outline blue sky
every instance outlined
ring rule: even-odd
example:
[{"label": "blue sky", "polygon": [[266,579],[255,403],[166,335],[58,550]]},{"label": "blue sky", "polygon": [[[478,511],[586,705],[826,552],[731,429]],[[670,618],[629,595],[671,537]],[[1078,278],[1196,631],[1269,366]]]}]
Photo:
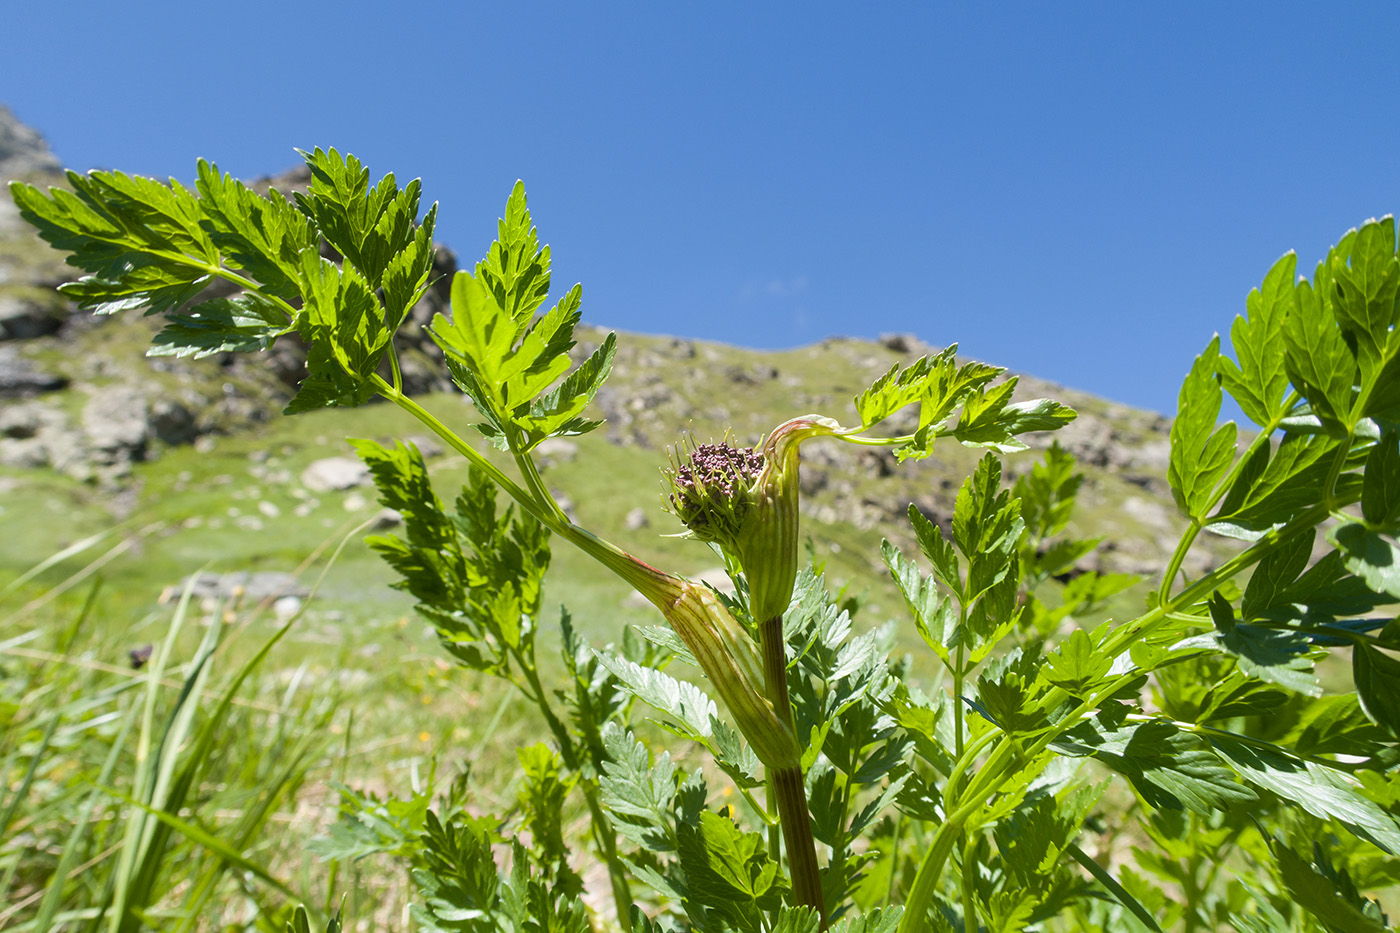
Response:
[{"label": "blue sky", "polygon": [[1135,405],[1169,412],[1192,356],[1243,309],[1245,296],[1283,252],[1295,248],[1308,271],[1345,230],[1400,204],[1400,5],[1384,3],[639,4],[97,3],[15,4],[6,13],[7,48],[0,60],[0,100],[45,134],[65,164],[188,179],[199,156],[246,177],[277,172],[295,162],[293,147],[334,146],[361,156],[374,172],[423,177],[427,197],[441,201],[440,237],[468,263],[483,253],[513,180],[524,178],[537,223],[554,250],[557,287],[583,281],[585,320],[623,330],[678,334],[759,347],[789,347],[833,336],[912,332],[929,342]]}]

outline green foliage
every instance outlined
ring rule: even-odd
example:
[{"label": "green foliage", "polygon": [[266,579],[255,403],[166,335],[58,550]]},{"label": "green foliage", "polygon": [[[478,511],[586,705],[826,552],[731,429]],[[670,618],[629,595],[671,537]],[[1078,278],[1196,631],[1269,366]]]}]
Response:
[{"label": "green foliage", "polygon": [[[71,191],[11,186],[22,214],[87,275],[66,292],[100,314],[138,307],[169,317],[152,353],[194,356],[265,349],[293,330],[308,344],[307,375],[288,413],[387,398],[469,460],[473,470],[449,509],[415,447],[353,441],[404,532],[370,537],[453,659],[518,691],[546,729],[518,750],[512,811],[497,817],[454,796],[434,811],[428,791],[394,801],[343,788],[340,820],[319,850],[345,862],[391,853],[411,863],[416,923],[432,931],[591,929],[570,808],[585,810],[587,845],[607,869],[616,923],[625,930],[774,931],[1237,929],[1385,930],[1389,921],[1365,890],[1400,880],[1400,749],[1400,632],[1385,610],[1400,594],[1400,260],[1390,217],[1349,232],[1306,280],[1286,255],[1248,297],[1227,351],[1216,336],[1193,363],[1180,391],[1166,476],[1185,528],[1142,614],[1118,622],[1089,619],[1135,580],[1082,566],[1099,541],[1069,534],[1081,477],[1058,444],[1007,488],[1001,456],[1027,447],[1020,435],[1062,427],[1075,413],[1052,400],[1012,401],[1018,382],[996,367],[956,360],[956,347],[890,370],[856,396],[857,429],[814,420],[836,441],[892,448],[898,460],[928,458],[938,437],[986,451],[944,517],[908,512],[921,563],[885,541],[882,557],[938,670],[921,658],[891,660],[891,629],[854,625],[858,601],[829,593],[820,567],[796,567],[797,475],[756,514],[754,540],[775,558],[733,567],[735,594],[722,597],[640,561],[577,526],[545,485],[531,453],[544,439],[593,431],[589,407],[612,368],[614,338],[574,366],[580,288],[549,304],[551,262],[517,183],[485,258],[451,282],[451,311],[428,326],[453,379],[482,417],[477,429],[510,458],[511,474],[403,392],[394,335],[430,283],[435,207],[420,217],[421,185],[371,177],[355,157],[318,149],[304,155],[315,181],[293,200],[258,196],[201,162],[195,189],[107,172],[70,176]],[[147,921],[164,895],[160,879],[178,837],[275,890],[279,884],[248,854],[256,819],[221,839],[183,814],[214,735],[195,715],[219,628],[212,627],[158,744],[150,685],[134,782],[116,798],[134,804],[99,922],[120,933]],[[620,646],[591,647],[560,612],[560,677],[544,674],[536,651],[553,534],[629,582],[676,627],[624,633]],[[1233,539],[1235,550],[1219,562],[1190,560],[1201,533]],[[866,433],[916,404],[913,431],[894,438]],[[1228,391],[1258,430],[1217,423]],[[38,772],[31,766],[0,816],[7,826]],[[1349,660],[1355,688],[1324,693],[1323,682]],[[660,751],[635,701],[652,710],[671,747]],[[243,293],[194,303],[219,278]],[[38,742],[37,762],[58,734],[52,722]],[[1128,852],[1119,832],[1151,843]],[[714,769],[689,767],[698,748]],[[516,503],[498,510],[498,488]]]},{"label": "green foliage", "polygon": [[[933,442],[940,436],[952,436],[967,446],[1007,453],[1027,449],[1015,436],[1023,433],[1057,429],[1075,418],[1074,411],[1052,400],[1042,399],[1012,403],[1011,398],[1017,382],[1016,376],[992,387],[990,383],[1006,370],[980,362],[956,363],[957,345],[951,345],[933,357],[924,357],[904,368],[894,366],[853,400],[862,422],[857,431],[867,431],[916,401],[919,405],[918,428],[913,434],[897,439],[895,455],[901,460],[926,458],[931,454]],[[956,425],[951,424],[952,415],[962,409]]]}]

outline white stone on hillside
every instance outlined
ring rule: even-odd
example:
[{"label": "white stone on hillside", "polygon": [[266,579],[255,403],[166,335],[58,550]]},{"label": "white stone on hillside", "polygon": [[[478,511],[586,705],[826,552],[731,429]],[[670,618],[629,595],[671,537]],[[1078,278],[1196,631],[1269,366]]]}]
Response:
[{"label": "white stone on hillside", "polygon": [[303,486],[313,492],[325,492],[349,489],[366,483],[370,476],[368,468],[360,460],[343,457],[332,457],[314,461],[301,474],[300,479]]}]

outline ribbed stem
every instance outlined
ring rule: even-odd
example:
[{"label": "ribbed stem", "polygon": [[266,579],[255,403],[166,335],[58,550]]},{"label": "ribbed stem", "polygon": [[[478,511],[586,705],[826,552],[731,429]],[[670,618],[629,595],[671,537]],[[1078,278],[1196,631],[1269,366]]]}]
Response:
[{"label": "ribbed stem", "polygon": [[807,804],[803,777],[800,767],[769,769],[769,783],[774,788],[792,879],[794,900],[799,904],[816,910],[821,919],[821,928],[826,929],[827,921],[819,867],[817,861],[810,814]]},{"label": "ribbed stem", "polygon": [[[796,903],[816,909],[821,919],[821,928],[826,930],[827,922],[820,873],[802,771],[800,766],[769,769],[769,787],[776,801]],[[781,615],[760,622],[759,634],[766,693],[776,715],[791,729],[793,725],[787,678],[787,667]]]},{"label": "ribbed stem", "polygon": [[786,671],[787,666],[782,616],[776,616],[759,624],[759,637],[765,681],[765,691],[778,716],[792,726],[792,718]]}]

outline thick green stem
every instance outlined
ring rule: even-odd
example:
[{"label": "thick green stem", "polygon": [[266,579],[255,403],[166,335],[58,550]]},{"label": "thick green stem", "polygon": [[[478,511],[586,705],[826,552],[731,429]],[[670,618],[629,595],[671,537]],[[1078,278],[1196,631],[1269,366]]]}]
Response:
[{"label": "thick green stem", "polygon": [[[827,926],[826,910],[802,772],[799,766],[794,768],[769,768],[769,788],[776,805],[792,878],[794,896],[798,904],[812,907],[820,915],[822,930]],[[787,665],[782,616],[776,616],[759,623],[759,637],[763,668],[765,693],[776,714],[791,730],[793,723],[787,679]]]},{"label": "thick green stem", "polygon": [[371,376],[370,380],[381,395],[412,415],[437,435],[453,449],[486,474],[497,485],[518,502],[523,509],[553,531],[562,533],[557,519],[533,496],[503,472],[492,462],[415,401],[376,374]]},{"label": "thick green stem", "polygon": [[962,849],[961,884],[964,916],[963,921],[963,930],[974,931],[979,929],[977,918],[978,913],[975,886],[977,835],[973,833],[967,836]]},{"label": "thick green stem", "polygon": [[928,928],[926,920],[943,867],[961,832],[962,824],[953,822],[951,818],[940,825],[913,881],[897,933],[920,933]]},{"label": "thick green stem", "polygon": [[800,767],[770,769],[769,780],[774,789],[792,878],[794,900],[797,904],[815,909],[821,918],[821,929],[827,929],[827,919],[814,840],[802,773]]},{"label": "thick green stem", "polygon": [[759,628],[760,649],[763,661],[765,691],[778,716],[792,725],[791,705],[787,680],[787,665],[782,616],[776,616],[760,623]]}]

